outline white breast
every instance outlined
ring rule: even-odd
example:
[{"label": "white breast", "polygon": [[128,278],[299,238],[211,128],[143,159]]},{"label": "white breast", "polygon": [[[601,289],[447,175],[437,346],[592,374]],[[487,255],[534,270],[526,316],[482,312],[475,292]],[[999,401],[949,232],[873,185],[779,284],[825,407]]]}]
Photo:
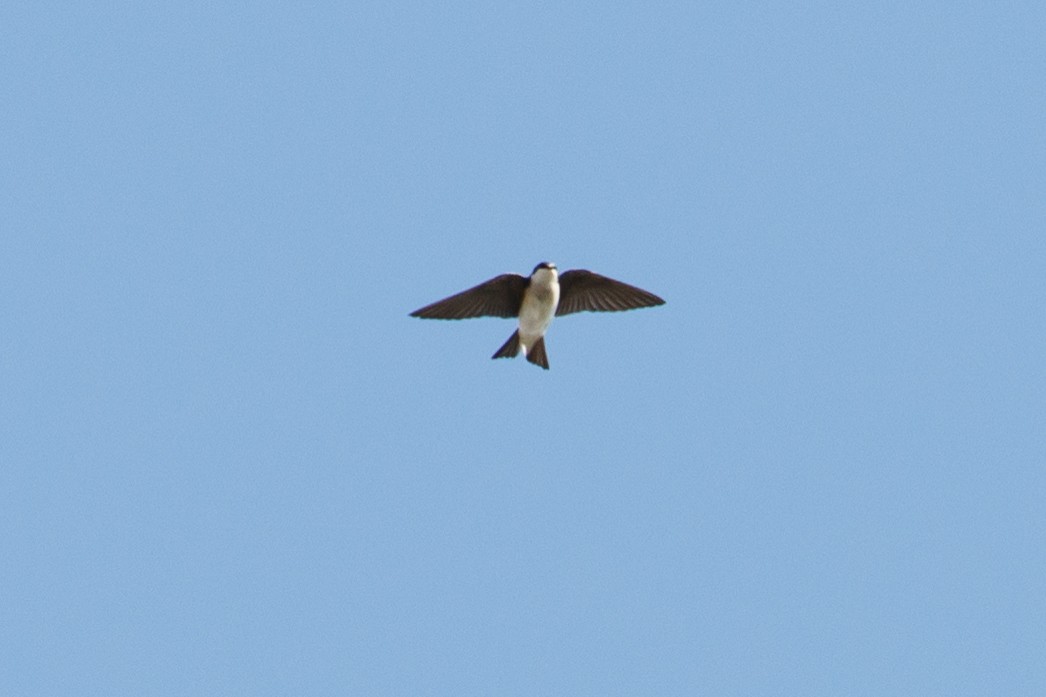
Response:
[{"label": "white breast", "polygon": [[554,316],[559,300],[560,291],[557,272],[553,269],[538,269],[531,280],[523,301],[519,318],[519,333],[521,342],[527,349],[546,332]]}]

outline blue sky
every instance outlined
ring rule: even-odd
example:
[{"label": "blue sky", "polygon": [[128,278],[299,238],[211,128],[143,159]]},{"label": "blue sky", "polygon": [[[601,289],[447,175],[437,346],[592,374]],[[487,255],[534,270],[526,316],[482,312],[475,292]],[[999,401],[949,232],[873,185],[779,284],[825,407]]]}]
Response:
[{"label": "blue sky", "polygon": [[[16,695],[926,695],[1041,694],[1046,688],[1046,367],[1046,43],[1046,12],[1039,3],[544,3],[408,3],[214,3],[8,4],[0,12],[0,432],[0,693]],[[547,341],[552,370],[489,358],[513,330],[511,321],[424,322],[409,311],[503,272],[526,273],[540,260],[604,273],[661,294],[666,306],[632,313],[574,315],[554,322]]]}]

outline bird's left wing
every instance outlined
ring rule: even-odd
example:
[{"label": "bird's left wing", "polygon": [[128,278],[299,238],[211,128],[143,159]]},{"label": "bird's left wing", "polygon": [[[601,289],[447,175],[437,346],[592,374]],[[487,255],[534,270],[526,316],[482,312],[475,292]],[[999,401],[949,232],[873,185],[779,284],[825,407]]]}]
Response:
[{"label": "bird's left wing", "polygon": [[569,270],[559,275],[560,298],[556,313],[559,316],[584,311],[621,311],[661,305],[665,303],[663,299],[647,291],[586,270]]}]

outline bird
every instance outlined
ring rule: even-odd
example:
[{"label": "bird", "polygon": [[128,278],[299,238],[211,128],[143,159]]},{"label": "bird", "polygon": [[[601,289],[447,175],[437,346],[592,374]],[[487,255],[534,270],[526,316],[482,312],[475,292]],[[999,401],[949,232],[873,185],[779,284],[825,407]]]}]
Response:
[{"label": "bird", "polygon": [[523,352],[527,361],[548,370],[549,366],[544,337],[554,317],[585,311],[603,312],[620,311],[663,305],[665,301],[653,293],[587,270],[575,269],[559,273],[555,264],[541,261],[528,277],[512,273],[502,274],[480,284],[411,312],[410,316],[426,319],[455,320],[487,316],[518,319],[518,327],[492,358],[512,358]]}]

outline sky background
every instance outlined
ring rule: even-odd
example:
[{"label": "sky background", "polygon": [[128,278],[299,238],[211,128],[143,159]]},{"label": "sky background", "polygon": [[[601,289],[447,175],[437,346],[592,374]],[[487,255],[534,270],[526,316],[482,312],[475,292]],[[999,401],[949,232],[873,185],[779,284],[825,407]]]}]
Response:
[{"label": "sky background", "polygon": [[[1040,2],[730,3],[698,3],[5,3],[0,13],[0,690],[4,695],[1044,695],[1046,685],[1046,10]],[[514,329],[510,320],[419,321],[409,311],[504,272],[527,273],[541,260],[609,275],[664,296],[666,306],[622,314],[577,314],[554,322],[547,339],[551,370],[489,358]]]}]

